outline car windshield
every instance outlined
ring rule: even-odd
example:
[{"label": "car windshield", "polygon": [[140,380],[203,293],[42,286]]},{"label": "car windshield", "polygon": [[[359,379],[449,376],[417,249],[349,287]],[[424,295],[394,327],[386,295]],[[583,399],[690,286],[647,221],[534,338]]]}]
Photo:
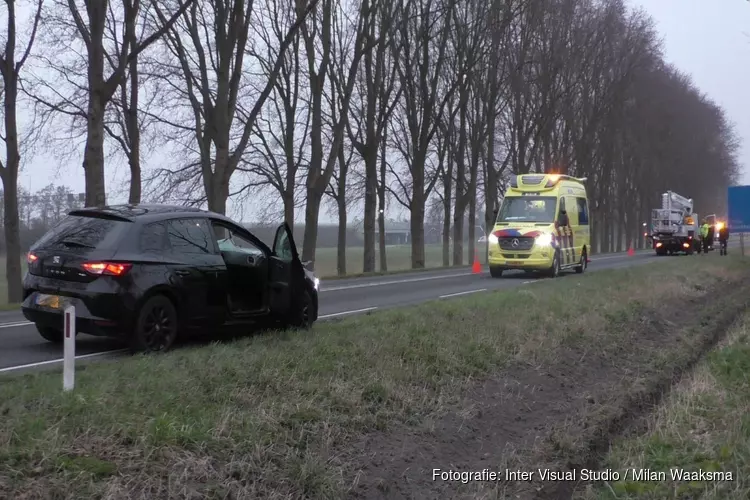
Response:
[{"label": "car windshield", "polygon": [[521,197],[506,197],[498,214],[497,222],[521,222],[552,223],[555,218],[557,203],[557,198],[548,196],[525,196]]}]

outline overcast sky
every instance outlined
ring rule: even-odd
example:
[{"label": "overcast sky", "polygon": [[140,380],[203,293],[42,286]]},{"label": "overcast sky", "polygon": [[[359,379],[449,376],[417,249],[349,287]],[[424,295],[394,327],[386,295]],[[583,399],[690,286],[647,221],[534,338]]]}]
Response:
[{"label": "overcast sky", "polygon": [[[742,184],[750,184],[750,2],[743,0],[630,0],[631,5],[643,7],[654,19],[663,38],[667,59],[681,69],[691,74],[697,86],[711,97],[726,110],[743,142],[740,160],[743,167]],[[23,187],[33,191],[41,188],[50,182],[68,185],[80,193],[84,187],[84,178],[80,162],[65,168],[61,176],[54,159],[37,158],[33,163],[25,165],[20,180]],[[110,163],[107,167],[107,178],[108,197],[114,187],[126,185],[128,178],[127,169],[124,165],[114,168]],[[328,214],[321,213],[321,220],[329,220]],[[252,214],[243,215],[231,214],[243,218]]]},{"label": "overcast sky", "polygon": [[663,37],[666,59],[682,70],[691,74],[697,86],[725,109],[729,118],[736,126],[736,131],[744,143],[739,157],[743,170],[742,184],[750,184],[750,3],[746,0],[630,0],[631,5],[644,8],[657,23],[657,28]]}]

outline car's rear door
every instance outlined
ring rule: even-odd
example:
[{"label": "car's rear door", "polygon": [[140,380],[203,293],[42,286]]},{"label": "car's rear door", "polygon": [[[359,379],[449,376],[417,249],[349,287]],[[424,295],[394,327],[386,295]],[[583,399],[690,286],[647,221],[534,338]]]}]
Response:
[{"label": "car's rear door", "polygon": [[274,315],[283,319],[287,318],[301,302],[305,289],[305,273],[296,248],[291,230],[285,222],[277,230],[274,240],[273,253],[270,259],[269,273],[270,297],[270,309]]},{"label": "car's rear door", "polygon": [[216,247],[207,218],[201,217],[172,219],[167,221],[167,235],[169,247],[169,259],[167,266],[171,285],[180,294],[186,315],[185,320],[203,324],[223,322],[226,308],[226,289],[223,289],[219,278],[220,271],[225,268],[223,260]]}]

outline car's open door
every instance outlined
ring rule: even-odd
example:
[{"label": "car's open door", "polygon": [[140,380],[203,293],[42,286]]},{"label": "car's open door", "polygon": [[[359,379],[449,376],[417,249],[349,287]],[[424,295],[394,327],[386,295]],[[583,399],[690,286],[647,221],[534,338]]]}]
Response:
[{"label": "car's open door", "polygon": [[286,320],[301,301],[304,293],[305,279],[304,270],[293,239],[292,232],[287,224],[283,223],[277,230],[275,235],[269,273],[270,293],[269,306],[273,315]]}]

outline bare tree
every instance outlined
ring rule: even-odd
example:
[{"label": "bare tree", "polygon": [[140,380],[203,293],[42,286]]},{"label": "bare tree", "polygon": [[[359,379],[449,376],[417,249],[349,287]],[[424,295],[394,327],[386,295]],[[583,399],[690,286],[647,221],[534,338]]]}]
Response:
[{"label": "bare tree", "polygon": [[[366,52],[363,57],[364,71],[360,73],[358,89],[358,102],[353,103],[351,121],[356,125],[348,128],[350,139],[364,162],[365,169],[364,184],[364,210],[363,231],[364,241],[363,272],[371,272],[375,270],[375,226],[378,209],[378,151],[391,116],[401,95],[401,87],[397,85],[397,65],[393,63],[398,59],[400,46],[392,47],[394,36],[393,32],[401,10],[398,3],[378,2],[370,12],[373,19],[368,23],[369,31],[367,35],[370,40],[378,39],[379,43],[374,49]],[[383,246],[381,253],[386,250]]]},{"label": "bare tree", "polygon": [[333,0],[323,0],[321,18],[311,18],[309,23],[302,26],[301,31],[307,57],[311,100],[310,161],[307,173],[306,188],[305,228],[302,255],[303,260],[314,262],[317,239],[317,233],[320,207],[322,198],[331,179],[344,138],[352,95],[362,56],[377,44],[377,40],[371,41],[367,37],[371,6],[370,0],[362,0],[358,2],[355,33],[351,58],[344,80],[337,82],[340,98],[331,103],[340,103],[340,109],[331,110],[331,145],[326,155],[323,145],[323,98],[326,78],[339,78],[339,72],[331,71],[334,30],[335,15],[343,13],[336,6]]},{"label": "bare tree", "polygon": [[7,16],[4,51],[0,56],[0,71],[3,81],[2,95],[3,99],[4,134],[2,138],[5,144],[5,162],[0,164],[0,175],[3,185],[3,220],[6,249],[6,277],[8,288],[8,299],[10,303],[17,303],[22,301],[20,230],[18,203],[18,177],[21,159],[21,146],[19,142],[19,128],[17,119],[19,82],[21,72],[28,58],[34,43],[41,16],[43,1],[37,0],[32,20],[31,33],[25,47],[19,49],[17,28],[18,24],[15,0],[6,0]]},{"label": "bare tree", "polygon": [[457,88],[457,84],[449,88],[440,88],[440,77],[446,64],[449,37],[452,29],[452,14],[455,4],[452,0],[407,0],[403,15],[408,21],[400,23],[397,42],[393,46],[399,49],[398,59],[396,63],[403,95],[398,112],[395,116],[393,142],[405,161],[410,179],[407,181],[394,171],[398,188],[390,190],[399,202],[410,210],[410,225],[413,268],[425,268],[424,221],[426,202],[438,178],[436,169],[429,175],[427,171],[428,157],[432,148],[432,141],[448,101]]},{"label": "bare tree", "polygon": [[[298,174],[306,159],[306,149],[310,122],[307,99],[303,83],[305,78],[300,43],[300,33],[296,32],[288,50],[284,55],[272,96],[257,119],[257,139],[251,142],[252,153],[243,159],[239,169],[255,177],[257,183],[270,185],[281,197],[284,207],[284,219],[291,227],[295,224],[295,209],[300,205],[297,200]],[[283,41],[288,28],[295,22],[296,13],[284,6],[284,0],[268,0],[270,30],[262,22],[257,29],[265,47],[266,55],[259,54],[255,56],[268,78],[273,74],[274,51]]]},{"label": "bare tree", "polygon": [[[168,19],[164,18],[161,26],[143,40],[135,42],[126,37],[135,34],[135,25],[141,5],[140,0],[121,0],[125,27],[118,54],[108,54],[105,48],[104,39],[107,23],[107,14],[110,7],[109,0],[102,0],[85,3],[85,9],[81,9],[74,0],[67,0],[67,6],[74,21],[79,35],[85,46],[87,55],[88,94],[86,136],[83,166],[86,179],[86,205],[97,205],[105,203],[106,197],[104,165],[105,115],[106,108],[125,76],[128,65],[142,52],[166,33],[177,19],[192,4],[194,0],[179,0],[179,9]],[[111,70],[105,69],[108,63]],[[85,21],[82,11],[87,15]]]},{"label": "bare tree", "polygon": [[[186,133],[186,145],[197,150],[198,159],[175,171],[161,170],[165,183],[173,189],[184,183],[194,188],[194,183],[200,178],[205,195],[196,201],[206,201],[210,210],[225,214],[227,201],[230,195],[230,181],[248,147],[257,119],[266,100],[273,90],[283,65],[286,52],[309,13],[317,7],[318,0],[298,4],[296,20],[289,28],[280,44],[271,70],[252,107],[248,110],[240,98],[251,85],[244,67],[251,22],[265,22],[252,1],[217,0],[213,5],[193,4],[166,34],[166,46],[175,64],[169,73],[164,74],[164,78],[170,78],[176,73],[181,75],[185,85],[173,85],[173,99],[189,109],[192,125],[185,125],[163,117],[165,123]],[[169,22],[159,6],[155,11],[162,24]]]}]

